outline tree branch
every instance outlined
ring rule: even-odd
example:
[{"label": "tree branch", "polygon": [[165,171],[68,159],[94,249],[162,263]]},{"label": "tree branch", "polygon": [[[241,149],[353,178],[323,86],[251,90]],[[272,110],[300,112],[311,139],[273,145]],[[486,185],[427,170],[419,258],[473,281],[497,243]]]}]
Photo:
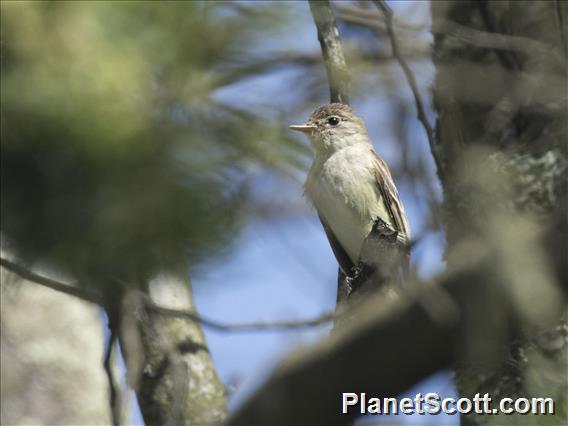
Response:
[{"label": "tree branch", "polygon": [[[314,318],[305,320],[277,321],[275,322],[255,322],[236,324],[229,324],[220,322],[205,318],[193,311],[172,309],[159,306],[150,300],[147,295],[143,295],[145,300],[145,307],[149,310],[167,316],[189,319],[202,325],[218,331],[229,332],[239,332],[269,330],[290,330],[302,328],[319,326],[332,321],[336,315],[332,312],[326,313]],[[26,280],[79,298],[86,301],[97,304],[102,305],[102,298],[92,293],[69,284],[65,284],[30,271],[27,268],[0,257],[0,265]]]},{"label": "tree branch", "polygon": [[[348,424],[360,413],[353,409],[350,416],[342,414],[341,398],[342,392],[366,392],[369,397],[395,397],[420,380],[442,369],[450,367],[457,358],[464,327],[473,320],[482,322],[481,327],[489,326],[488,319],[469,318],[465,316],[483,312],[484,299],[495,283],[490,280],[480,281],[475,267],[472,272],[442,277],[439,284],[415,283],[409,287],[415,290],[403,297],[392,299],[385,295],[373,294],[354,308],[357,312],[349,327],[341,328],[316,347],[291,356],[262,388],[230,417],[229,425],[265,424],[276,417],[282,424],[308,425],[315,424]],[[502,343],[492,335],[485,335],[491,348],[498,346]],[[424,305],[425,300],[440,311],[440,315],[433,315]],[[440,304],[438,296],[442,294],[456,304],[448,305]]]},{"label": "tree branch", "polygon": [[91,303],[102,305],[103,303],[102,297],[96,294],[82,288],[79,285],[65,284],[47,277],[37,274],[24,267],[4,258],[0,258],[0,265],[15,274],[26,280],[75,297]]},{"label": "tree branch", "polygon": [[415,101],[418,119],[421,122],[424,129],[439,173],[442,173],[443,171],[439,162],[435,143],[433,130],[426,116],[421,96],[414,76],[404,57],[401,55],[397,37],[394,30],[393,21],[393,12],[387,4],[382,0],[373,0],[374,5],[383,13],[390,40],[393,55],[399,63],[411,88]]},{"label": "tree branch", "polygon": [[202,325],[218,331],[227,332],[239,332],[269,330],[290,330],[307,327],[313,327],[325,324],[331,322],[336,315],[332,312],[326,313],[318,317],[312,319],[295,321],[255,322],[236,324],[226,324],[204,318],[195,312],[172,309],[161,307],[152,302],[147,300],[146,305],[147,309],[165,316],[189,319],[193,321],[198,322]]},{"label": "tree branch", "polygon": [[309,0],[310,9],[317,29],[318,36],[326,68],[330,89],[330,94],[331,102],[337,102],[349,104],[349,97],[351,84],[349,72],[347,67],[340,40],[335,18],[328,0]]},{"label": "tree branch", "polygon": [[[498,50],[507,50],[525,54],[531,56],[537,53],[539,57],[544,56],[552,58],[561,65],[563,60],[562,52],[554,46],[528,37],[484,31],[459,24],[450,20],[440,19],[433,23],[431,28],[424,25],[418,25],[406,22],[392,15],[394,33],[400,30],[413,31],[420,31],[428,29],[434,34],[441,34],[456,38],[473,46]],[[352,6],[337,5],[338,18],[347,22],[381,32],[387,31],[385,15],[371,10]],[[382,18],[385,22],[377,21]]]},{"label": "tree branch", "polygon": [[109,386],[109,405],[110,403],[112,422],[113,426],[119,426],[121,413],[120,395],[116,388],[113,371],[112,370],[112,359],[113,349],[117,346],[115,345],[117,337],[116,327],[109,319],[109,324],[110,334],[107,347],[104,358],[103,364]]},{"label": "tree branch", "polygon": [[554,59],[557,63],[562,64],[563,59],[562,54],[556,47],[531,38],[507,34],[501,34],[479,30],[446,20],[441,20],[432,24],[432,32],[435,34],[443,34],[457,38],[473,46],[499,50],[513,51],[531,56],[537,54],[537,57],[545,56]]},{"label": "tree branch", "polygon": [[[338,13],[343,16],[339,19],[347,20],[360,25],[383,31],[386,31],[386,26],[384,22],[375,22],[382,18],[381,13],[373,10],[355,6],[351,4],[341,2],[334,4],[334,6]],[[412,31],[419,31],[430,30],[429,25],[412,23],[393,16],[394,25],[397,30]]]},{"label": "tree branch", "polygon": [[[130,287],[125,297],[122,310],[121,345],[126,346],[130,356],[125,357],[134,363],[134,368],[128,367],[136,376],[138,384],[136,392],[145,423],[149,425],[219,425],[225,420],[227,412],[225,389],[217,374],[199,322],[188,318],[168,317],[151,311],[146,308],[148,299],[158,306],[187,311],[195,310],[189,279],[185,268],[181,267],[176,271],[165,271],[147,278],[143,291]],[[127,344],[127,333],[135,339],[128,339],[135,344]]]}]

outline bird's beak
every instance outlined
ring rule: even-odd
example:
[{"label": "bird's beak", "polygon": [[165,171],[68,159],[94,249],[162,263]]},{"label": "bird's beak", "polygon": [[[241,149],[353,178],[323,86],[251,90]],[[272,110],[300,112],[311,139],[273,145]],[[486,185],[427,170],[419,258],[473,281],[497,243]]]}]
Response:
[{"label": "bird's beak", "polygon": [[312,124],[304,124],[300,125],[290,125],[289,128],[293,130],[305,133],[309,133],[313,132],[316,128],[316,126]]}]

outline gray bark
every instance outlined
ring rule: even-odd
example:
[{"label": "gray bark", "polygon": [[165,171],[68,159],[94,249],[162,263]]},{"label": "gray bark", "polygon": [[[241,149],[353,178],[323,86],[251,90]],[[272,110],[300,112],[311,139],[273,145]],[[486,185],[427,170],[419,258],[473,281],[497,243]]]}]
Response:
[{"label": "gray bark", "polygon": [[[100,308],[71,296],[25,281],[1,267],[1,363],[2,367],[1,382],[1,425],[34,425],[47,424],[70,425],[110,425],[110,410],[108,402],[108,383],[102,366],[103,346],[104,340]],[[124,413],[124,419],[129,418],[129,413]]]},{"label": "gray bark", "polygon": [[[194,425],[217,424],[223,421],[227,413],[225,389],[217,374],[202,331],[199,323],[186,318],[175,318],[146,308],[140,294],[131,291],[124,300],[121,328],[121,341],[129,371],[129,382],[135,387],[143,416],[147,425]],[[143,297],[149,297],[151,302],[160,307],[185,311],[195,311],[189,282],[183,273],[178,274],[164,273],[156,276],[148,284],[148,294]]]},{"label": "gray bark", "polygon": [[331,102],[335,102],[349,104],[349,100],[351,88],[351,78],[348,70],[343,52],[334,14],[328,0],[313,0],[309,2],[310,8],[317,30],[318,40],[320,44],[325,65],[330,89],[330,98]]},{"label": "gray bark", "polygon": [[[566,32],[565,19],[568,8],[565,2],[484,2],[432,2],[433,30],[435,34],[434,56],[437,73],[434,87],[435,103],[439,116],[437,124],[437,160],[443,169],[440,174],[444,188],[448,253],[456,250],[464,239],[479,231],[485,212],[477,209],[463,176],[464,154],[477,150],[482,163],[477,179],[482,180],[487,168],[496,168],[506,173],[510,180],[507,184],[511,197],[506,200],[493,199],[493,203],[507,203],[510,217],[527,216],[542,227],[542,235],[524,258],[529,262],[538,262],[539,255],[545,257],[552,279],[565,286],[568,281],[566,270],[567,230],[566,218],[568,161],[566,154],[567,129]],[[485,365],[469,358],[458,366],[456,378],[460,392],[465,396],[489,392],[493,398],[547,395],[555,398],[561,415],[565,416],[567,386],[566,381],[566,361],[567,333],[565,317],[552,324],[530,327],[522,314],[506,331],[514,336],[506,341],[504,358],[499,363]],[[521,309],[545,299],[548,288],[544,280],[534,280],[526,285],[534,296]],[[483,424],[503,423],[503,419],[489,416],[470,416],[462,418],[464,423]],[[508,258],[500,261],[509,263],[501,269],[509,269],[509,277],[519,259]],[[534,422],[533,417],[515,416],[510,422]],[[498,228],[503,229],[508,225],[503,221]],[[489,193],[486,187],[478,196]],[[526,231],[519,226],[517,232]]]}]

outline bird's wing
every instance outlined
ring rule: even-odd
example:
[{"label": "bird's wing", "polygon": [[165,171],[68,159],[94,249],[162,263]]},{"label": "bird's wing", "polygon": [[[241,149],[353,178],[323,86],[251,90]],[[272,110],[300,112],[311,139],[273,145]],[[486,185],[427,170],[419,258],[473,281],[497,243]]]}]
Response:
[{"label": "bird's wing", "polygon": [[343,272],[348,276],[350,276],[352,267],[354,266],[346,251],[341,244],[331,229],[331,227],[327,224],[322,216],[318,215],[327,236],[333,252]]},{"label": "bird's wing", "polygon": [[396,229],[399,233],[400,238],[402,233],[402,238],[406,246],[401,261],[402,267],[403,279],[408,279],[410,272],[410,241],[410,230],[404,209],[397,190],[395,186],[387,164],[372,150],[375,160],[375,175],[378,189],[381,196],[393,223]]},{"label": "bird's wing", "polygon": [[410,239],[410,230],[404,209],[397,190],[395,186],[387,164],[372,150],[375,161],[375,176],[378,190],[381,195],[387,210],[390,216],[392,223],[398,232],[403,234],[406,239]]}]

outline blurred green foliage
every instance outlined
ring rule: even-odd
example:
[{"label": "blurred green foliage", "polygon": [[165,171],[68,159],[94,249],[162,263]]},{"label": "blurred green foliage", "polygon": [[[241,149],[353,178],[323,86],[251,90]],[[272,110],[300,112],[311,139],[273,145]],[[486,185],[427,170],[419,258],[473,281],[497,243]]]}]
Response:
[{"label": "blurred green foliage", "polygon": [[242,111],[215,101],[214,90],[249,76],[238,67],[250,68],[256,42],[279,28],[275,14],[243,14],[226,2],[1,2],[1,229],[3,246],[24,261],[43,260],[89,282],[101,282],[111,277],[140,280],[157,271],[198,262],[229,246],[244,219],[241,208],[247,201],[247,167],[251,164],[285,168],[297,161],[300,150],[279,125],[261,120],[251,111]]}]

